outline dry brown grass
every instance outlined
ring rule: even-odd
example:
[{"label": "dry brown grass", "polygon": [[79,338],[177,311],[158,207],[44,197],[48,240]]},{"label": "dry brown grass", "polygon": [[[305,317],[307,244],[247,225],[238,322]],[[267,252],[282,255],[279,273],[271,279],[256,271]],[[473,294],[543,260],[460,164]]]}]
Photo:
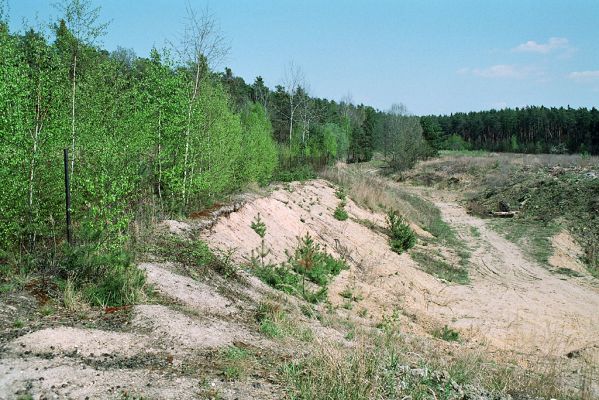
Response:
[{"label": "dry brown grass", "polygon": [[474,189],[478,187],[498,187],[506,183],[514,173],[524,170],[534,171],[541,168],[559,167],[564,168],[575,168],[583,170],[592,169],[599,169],[599,156],[539,154],[495,153],[477,152],[465,152],[443,151],[440,157],[421,162],[412,170],[403,173],[400,177],[420,185],[429,186],[450,187],[457,184],[462,188],[467,187]]},{"label": "dry brown grass", "polygon": [[357,203],[374,211],[382,211],[397,210],[409,221],[434,234],[440,222],[440,214],[437,208],[431,203],[404,190],[399,186],[394,184],[387,178],[378,175],[378,170],[366,164],[349,165],[340,164],[324,169],[319,173],[322,177],[345,188],[348,195]]},{"label": "dry brown grass", "polygon": [[[589,383],[595,370],[588,366],[579,368],[579,374],[572,374],[572,366],[563,359],[542,356],[527,359],[528,363],[524,367],[522,361],[515,361],[523,355],[503,355],[500,361],[491,359],[489,350],[481,346],[476,348],[460,343],[450,343],[430,338],[405,335],[399,332],[399,325],[376,330],[359,327],[355,328],[355,335],[351,348],[336,343],[316,341],[311,344],[311,350],[304,358],[296,359],[284,368],[282,379],[288,385],[294,399],[385,399],[410,397],[414,399],[451,398],[451,391],[455,390],[455,396],[461,390],[479,394],[481,389],[487,398],[504,399],[508,393],[516,398],[573,399],[590,400],[594,398]],[[456,390],[455,382],[461,389]]]}]

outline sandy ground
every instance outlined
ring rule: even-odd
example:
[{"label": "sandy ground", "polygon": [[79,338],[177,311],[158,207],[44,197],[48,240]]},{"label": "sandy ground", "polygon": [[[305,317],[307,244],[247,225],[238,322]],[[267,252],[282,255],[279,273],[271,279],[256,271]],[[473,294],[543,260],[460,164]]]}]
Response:
[{"label": "sandy ground", "polygon": [[0,399],[18,399],[29,393],[35,399],[114,399],[133,398],[156,399],[210,399],[217,395],[224,399],[277,399],[281,397],[281,389],[259,377],[250,377],[242,382],[228,382],[219,377],[214,361],[220,350],[230,346],[249,346],[256,350],[275,347],[258,333],[255,324],[249,323],[247,316],[255,305],[249,298],[261,299],[265,289],[261,283],[250,278],[243,288],[236,288],[237,283],[230,283],[231,290],[248,294],[244,299],[245,313],[241,313],[236,307],[241,301],[237,298],[229,298],[218,292],[217,288],[176,273],[173,264],[146,263],[139,266],[147,272],[148,280],[161,294],[173,301],[172,305],[144,304],[133,307],[130,320],[117,331],[59,326],[31,332],[12,340],[0,352]]},{"label": "sandy ground", "polygon": [[583,276],[589,274],[581,260],[584,255],[583,249],[574,240],[566,230],[560,232],[551,239],[554,252],[548,261],[550,265],[556,268],[565,268],[573,271]]},{"label": "sandy ground", "polygon": [[[339,201],[335,195],[335,190],[327,181],[318,180],[305,184],[297,184],[275,191],[271,196],[250,202],[237,212],[219,221],[205,237],[213,246],[234,249],[238,258],[247,260],[260,244],[260,239],[249,226],[258,213],[267,226],[266,242],[270,252],[269,261],[280,262],[287,260],[285,252],[297,245],[297,238],[308,233],[324,245],[334,254],[348,254],[352,265],[351,271],[344,271],[333,283],[329,291],[331,303],[339,305],[343,300],[337,294],[348,287],[363,297],[354,311],[366,308],[373,319],[391,313],[396,307],[408,314],[416,315],[420,325],[447,324],[493,348],[531,354],[563,355],[583,349],[592,353],[599,352],[599,289],[590,278],[576,278],[553,274],[546,268],[528,259],[520,248],[490,229],[485,220],[469,215],[452,193],[413,188],[418,195],[427,196],[440,208],[444,220],[453,226],[472,251],[470,270],[471,283],[467,285],[447,284],[421,271],[419,267],[407,254],[397,255],[389,250],[386,237],[358,223],[355,219],[367,219],[379,225],[383,224],[384,216],[361,209],[350,200],[346,208],[351,218],[345,222],[333,219],[333,212]],[[480,237],[472,237],[470,227],[477,227]],[[559,254],[572,250],[566,246]]]},{"label": "sandy ground", "polygon": [[[522,250],[490,229],[485,220],[470,216],[451,193],[413,188],[416,193],[431,199],[472,250],[470,270],[471,283],[467,285],[448,284],[426,273],[406,254],[399,255],[389,250],[388,238],[368,225],[385,226],[385,215],[364,210],[348,199],[346,209],[351,217],[346,221],[335,220],[333,213],[339,202],[333,186],[326,181],[317,180],[302,184],[291,184],[274,191],[271,195],[249,201],[242,207],[222,217],[201,235],[213,247],[225,250],[232,249],[237,262],[247,263],[260,245],[260,238],[249,226],[259,213],[267,227],[266,244],[270,251],[268,262],[284,262],[300,237],[308,233],[335,255],[345,257],[352,268],[341,273],[329,286],[329,299],[333,305],[341,306],[345,300],[338,294],[348,288],[360,299],[351,310],[337,309],[372,326],[397,311],[402,321],[402,328],[422,333],[446,324],[456,329],[474,345],[482,344],[492,351],[506,350],[532,356],[552,355],[591,359],[599,355],[599,289],[589,276],[573,277],[552,274],[547,268],[526,258]],[[79,327],[53,327],[24,334],[0,349],[0,399],[16,399],[29,392],[35,398],[59,398],[122,399],[125,394],[152,399],[174,399],[211,398],[217,391],[222,399],[282,399],[281,388],[256,375],[239,382],[228,382],[214,375],[214,355],[231,344],[271,350],[278,347],[259,334],[253,314],[258,302],[272,291],[255,278],[244,274],[246,283],[230,280],[199,281],[180,274],[173,264],[144,263],[139,266],[146,271],[149,282],[171,303],[138,305],[132,308],[129,321],[119,329],[107,330]],[[555,264],[570,263],[577,251],[575,244],[563,235],[553,239],[556,247]],[[338,332],[308,320],[316,337],[342,339]],[[193,230],[186,225],[176,226],[187,235]],[[481,234],[476,237],[471,236],[470,227],[476,227]]]}]

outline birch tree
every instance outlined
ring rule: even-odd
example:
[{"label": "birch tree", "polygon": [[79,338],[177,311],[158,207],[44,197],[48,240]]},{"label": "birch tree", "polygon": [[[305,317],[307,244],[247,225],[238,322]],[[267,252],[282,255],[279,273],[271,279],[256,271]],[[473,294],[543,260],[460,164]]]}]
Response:
[{"label": "birch tree", "polygon": [[229,49],[213,15],[206,10],[201,13],[196,12],[188,3],[187,8],[187,21],[181,46],[177,50],[183,63],[187,66],[191,74],[187,112],[187,122],[184,134],[184,155],[182,196],[183,204],[187,204],[188,181],[191,170],[189,164],[193,112],[197,106],[202,84],[209,68],[222,61],[228,53]]},{"label": "birch tree", "polygon": [[289,142],[291,146],[294,125],[298,113],[298,109],[304,105],[307,100],[307,96],[305,90],[306,85],[304,73],[300,67],[291,62],[288,65],[285,70],[283,81],[283,87],[285,88],[287,95],[287,104],[283,114],[285,114],[288,120],[289,130]]},{"label": "birch tree", "polygon": [[80,61],[82,46],[91,46],[95,45],[97,40],[106,33],[109,23],[107,22],[99,22],[101,7],[92,7],[90,0],[69,0],[64,3],[57,4],[56,7],[63,15],[56,28],[57,32],[57,36],[62,35],[66,42],[65,45],[69,47],[70,51],[70,67],[69,76],[71,84],[71,172],[74,176],[74,170],[76,154],[76,100],[78,76],[78,65]]}]

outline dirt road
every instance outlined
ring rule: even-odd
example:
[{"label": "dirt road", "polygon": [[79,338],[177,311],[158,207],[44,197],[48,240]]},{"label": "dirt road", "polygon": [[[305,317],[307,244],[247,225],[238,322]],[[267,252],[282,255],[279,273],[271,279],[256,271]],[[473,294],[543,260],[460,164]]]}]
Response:
[{"label": "dirt road", "polygon": [[[452,193],[418,189],[412,191],[430,199],[440,210],[444,220],[450,224],[473,251],[470,262],[471,284],[466,286],[450,286],[443,293],[451,302],[450,310],[437,310],[453,319],[455,327],[477,330],[497,346],[529,353],[534,352],[562,355],[582,350],[599,354],[599,290],[591,277],[575,278],[552,273],[548,268],[528,258],[520,248],[488,227],[488,221],[468,214]],[[472,226],[479,235],[472,235]]]}]

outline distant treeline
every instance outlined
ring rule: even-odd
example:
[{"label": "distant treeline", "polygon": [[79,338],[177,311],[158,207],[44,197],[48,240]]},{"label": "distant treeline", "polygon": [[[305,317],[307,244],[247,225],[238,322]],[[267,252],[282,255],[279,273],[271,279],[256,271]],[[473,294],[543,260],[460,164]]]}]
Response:
[{"label": "distant treeline", "polygon": [[444,116],[428,116],[421,119],[426,136],[438,142],[440,147],[451,149],[466,148],[505,152],[542,153],[582,153],[599,154],[599,111],[594,107],[590,110],[586,108],[548,108],[542,106],[452,114]]}]

